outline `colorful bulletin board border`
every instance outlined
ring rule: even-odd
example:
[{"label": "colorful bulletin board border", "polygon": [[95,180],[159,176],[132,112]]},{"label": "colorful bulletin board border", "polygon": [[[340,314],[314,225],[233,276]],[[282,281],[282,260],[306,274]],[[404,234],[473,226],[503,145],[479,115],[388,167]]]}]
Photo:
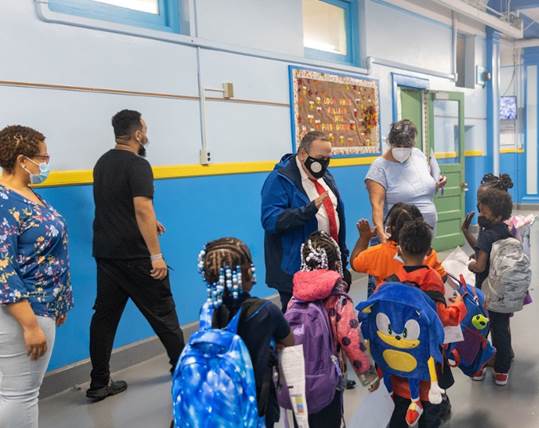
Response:
[{"label": "colorful bulletin board border", "polygon": [[301,139],[305,133],[314,130],[321,131],[328,135],[333,147],[333,156],[338,157],[354,157],[381,153],[380,105],[378,81],[354,75],[335,73],[317,69],[289,66],[292,142],[294,153],[300,143]]}]

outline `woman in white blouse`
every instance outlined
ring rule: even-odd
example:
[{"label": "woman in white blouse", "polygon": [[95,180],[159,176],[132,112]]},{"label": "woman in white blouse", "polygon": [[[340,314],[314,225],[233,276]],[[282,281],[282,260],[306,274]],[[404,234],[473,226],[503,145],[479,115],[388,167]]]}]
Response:
[{"label": "woman in white blouse", "polygon": [[434,199],[437,190],[446,185],[447,178],[443,176],[436,177],[435,170],[440,171],[435,158],[429,160],[422,151],[415,147],[415,141],[417,130],[414,124],[407,119],[392,124],[388,139],[390,149],[372,163],[365,179],[373,214],[373,221],[377,235],[381,242],[385,242],[388,236],[385,232],[384,223],[385,215],[395,203],[401,202],[416,205],[421,212],[426,222],[434,229],[436,228],[437,214]]}]

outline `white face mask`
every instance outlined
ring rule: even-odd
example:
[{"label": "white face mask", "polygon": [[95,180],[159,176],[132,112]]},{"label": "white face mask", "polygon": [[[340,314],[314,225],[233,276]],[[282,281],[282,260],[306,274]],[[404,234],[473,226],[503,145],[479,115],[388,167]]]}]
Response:
[{"label": "white face mask", "polygon": [[394,147],[391,149],[393,158],[397,161],[401,163],[403,163],[409,159],[411,155],[412,151],[412,148],[408,147],[409,148],[403,147]]}]

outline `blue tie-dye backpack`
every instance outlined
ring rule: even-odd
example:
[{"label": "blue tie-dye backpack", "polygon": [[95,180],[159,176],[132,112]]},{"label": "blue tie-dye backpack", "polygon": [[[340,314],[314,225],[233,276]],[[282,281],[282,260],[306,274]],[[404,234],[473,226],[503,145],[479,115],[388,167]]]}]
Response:
[{"label": "blue tie-dye backpack", "polygon": [[174,420],[176,428],[261,428],[265,426],[264,419],[258,416],[258,412],[254,372],[249,353],[242,339],[236,334],[242,311],[241,308],[224,329],[212,329],[213,308],[205,303],[200,312],[200,328],[190,339],[179,360],[173,377],[172,390]]}]

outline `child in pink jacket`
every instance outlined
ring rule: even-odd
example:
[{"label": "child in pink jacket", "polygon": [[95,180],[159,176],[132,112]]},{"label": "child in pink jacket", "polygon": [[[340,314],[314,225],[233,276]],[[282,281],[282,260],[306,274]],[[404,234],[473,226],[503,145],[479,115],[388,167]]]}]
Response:
[{"label": "child in pink jacket", "polygon": [[[293,284],[293,297],[303,302],[318,301],[323,301],[326,309],[337,348],[337,353],[344,373],[346,366],[344,355],[349,359],[362,384],[372,391],[378,387],[379,381],[371,358],[362,339],[357,314],[352,300],[348,295],[348,286],[343,280],[341,259],[339,246],[327,233],[318,231],[310,235],[307,241],[302,247],[302,270],[294,275]],[[318,413],[309,415],[309,424],[310,428],[337,426],[333,424],[342,418],[342,390],[335,394],[335,401]]]}]

